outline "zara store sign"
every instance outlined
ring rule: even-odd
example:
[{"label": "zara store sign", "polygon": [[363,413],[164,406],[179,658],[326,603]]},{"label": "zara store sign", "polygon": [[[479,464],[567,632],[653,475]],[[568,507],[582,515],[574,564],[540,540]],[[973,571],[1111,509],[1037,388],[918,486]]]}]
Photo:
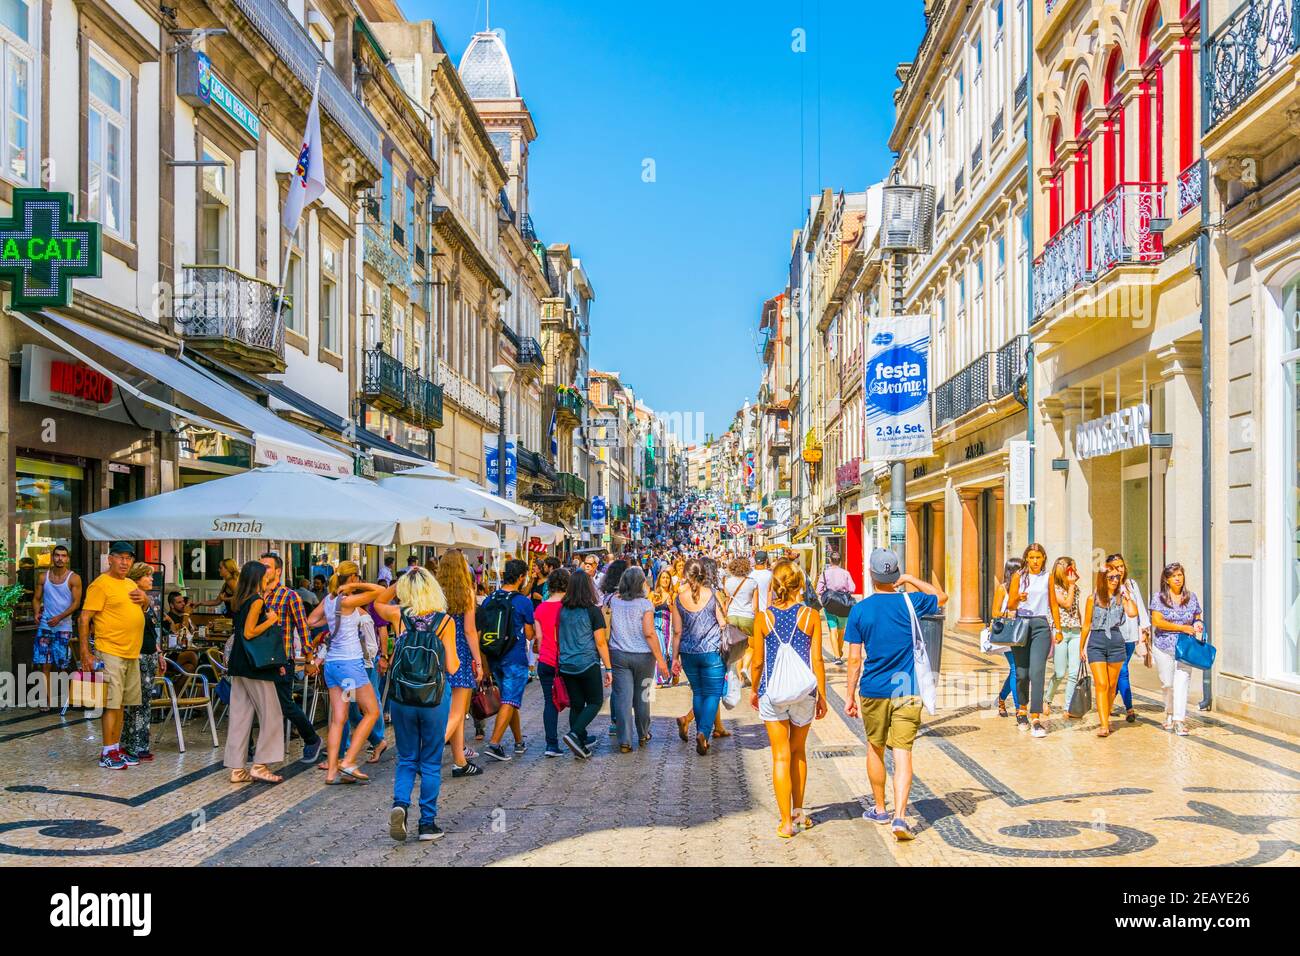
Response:
[{"label": "zara store sign", "polygon": [[1146,446],[1151,443],[1151,412],[1149,404],[1143,403],[1107,414],[1077,426],[1074,435],[1074,448],[1077,459],[1084,460],[1130,449]]}]

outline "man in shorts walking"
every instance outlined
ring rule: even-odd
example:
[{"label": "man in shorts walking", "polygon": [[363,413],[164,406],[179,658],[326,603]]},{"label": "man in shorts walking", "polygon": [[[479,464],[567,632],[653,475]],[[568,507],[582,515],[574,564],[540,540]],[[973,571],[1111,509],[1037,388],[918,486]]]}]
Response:
[{"label": "man in shorts walking", "polygon": [[73,620],[82,600],[82,582],[80,576],[69,568],[69,549],[60,543],[51,550],[49,567],[38,579],[34,590],[33,611],[38,624],[33,649],[33,664],[43,672],[45,695],[40,704],[41,712],[49,711],[59,704],[55,699],[55,684],[52,671],[67,671],[72,664],[71,643]]},{"label": "man in shorts walking", "polygon": [[[845,630],[848,660],[845,694],[847,717],[862,717],[868,741],[867,768],[875,805],[862,816],[876,823],[890,823],[897,841],[913,840],[914,832],[905,819],[913,772],[912,747],[920,724],[922,705],[914,664],[912,617],[905,603],[910,600],[917,619],[937,612],[948,600],[943,590],[901,572],[897,554],[891,550],[876,548],[870,556],[871,594],[851,608]],[[891,815],[886,808],[884,748],[892,750],[894,761],[894,810]],[[903,587],[910,586],[921,593],[903,594]]]}]

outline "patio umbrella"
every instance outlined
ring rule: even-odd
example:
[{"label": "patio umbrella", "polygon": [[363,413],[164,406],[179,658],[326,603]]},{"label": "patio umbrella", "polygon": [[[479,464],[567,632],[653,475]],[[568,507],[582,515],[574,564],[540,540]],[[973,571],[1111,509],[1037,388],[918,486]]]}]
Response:
[{"label": "patio umbrella", "polygon": [[470,520],[491,522],[518,523],[536,520],[532,512],[489,493],[466,479],[455,477],[433,466],[424,466],[381,479],[379,483],[381,487],[411,499],[425,507],[450,511]]},{"label": "patio umbrella", "polygon": [[282,463],[208,481],[100,511],[81,518],[82,532],[90,540],[215,539],[329,541],[383,545],[391,543],[397,531],[397,518],[361,507],[334,481]]},{"label": "patio umbrella", "polygon": [[357,476],[347,476],[333,482],[340,492],[356,500],[357,506],[394,519],[397,529],[393,543],[399,545],[444,545],[467,546],[489,549],[498,545],[496,535],[481,526],[457,514],[440,509],[431,508],[367,479]]}]

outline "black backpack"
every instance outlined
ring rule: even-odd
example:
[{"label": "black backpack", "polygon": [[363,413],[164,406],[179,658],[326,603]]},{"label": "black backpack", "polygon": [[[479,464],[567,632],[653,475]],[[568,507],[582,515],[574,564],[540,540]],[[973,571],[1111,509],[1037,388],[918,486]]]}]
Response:
[{"label": "black backpack", "polygon": [[388,673],[390,694],[395,701],[407,706],[436,707],[442,702],[446,684],[446,671],[443,642],[437,635],[447,615],[436,612],[427,628],[417,628],[408,613],[402,609],[404,631],[395,648]]},{"label": "black backpack", "polygon": [[513,592],[498,590],[488,597],[477,609],[475,619],[481,651],[490,659],[499,660],[504,658],[517,642],[513,626]]}]

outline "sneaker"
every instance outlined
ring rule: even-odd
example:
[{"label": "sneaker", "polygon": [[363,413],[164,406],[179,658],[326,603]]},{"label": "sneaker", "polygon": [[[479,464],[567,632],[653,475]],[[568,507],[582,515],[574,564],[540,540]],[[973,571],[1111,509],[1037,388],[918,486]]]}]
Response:
[{"label": "sneaker", "polygon": [[1030,725],[1029,720],[1027,716],[1019,713],[1016,717],[1017,726],[1019,730],[1030,730]]},{"label": "sneaker", "polygon": [[128,768],[128,764],[122,758],[119,751],[113,750],[106,753],[102,753],[99,762],[99,768],[115,770],[124,770]]},{"label": "sneaker", "polygon": [[401,806],[395,806],[390,810],[389,823],[389,830],[391,838],[398,842],[404,842],[407,838],[408,833],[407,829],[406,808]]},{"label": "sneaker", "polygon": [[418,829],[418,838],[419,842],[433,842],[442,838],[445,834],[443,830],[434,823],[426,824],[421,823]]},{"label": "sneaker", "polygon": [[311,764],[318,761],[323,747],[323,741],[319,739],[314,743],[304,746],[303,754],[299,762],[305,764]]},{"label": "sneaker", "polygon": [[115,751],[117,756],[128,766],[137,766],[141,761],[134,755],[120,748]]},{"label": "sneaker", "polygon": [[515,741],[514,748],[514,755],[521,755],[526,752],[527,744],[527,738],[523,738]]},{"label": "sneaker", "polygon": [[908,823],[903,819],[895,819],[892,822],[892,832],[898,842],[905,842],[913,840],[916,835]]},{"label": "sneaker", "polygon": [[483,773],[482,767],[472,762],[468,762],[463,766],[454,767],[452,771],[452,778],[458,778],[467,777],[477,775]]},{"label": "sneaker", "polygon": [[148,749],[131,754],[138,762],[149,762],[155,760],[155,755]]},{"label": "sneaker", "polygon": [[563,752],[556,746],[547,745],[544,752],[544,757],[549,758],[554,758],[563,756]]},{"label": "sneaker", "polygon": [[510,761],[512,759],[510,755],[506,753],[501,745],[493,745],[489,744],[483,751],[484,755],[493,759],[504,762]]},{"label": "sneaker", "polygon": [[1035,738],[1043,738],[1047,736],[1047,732],[1044,726],[1040,722],[1036,721],[1032,724],[1031,736]]},{"label": "sneaker", "polygon": [[571,750],[576,757],[585,760],[591,758],[591,751],[571,732],[564,735],[562,739],[563,743]]},{"label": "sneaker", "polygon": [[881,824],[888,823],[893,819],[891,814],[885,810],[877,810],[873,809],[862,812],[862,818],[869,821]]}]

